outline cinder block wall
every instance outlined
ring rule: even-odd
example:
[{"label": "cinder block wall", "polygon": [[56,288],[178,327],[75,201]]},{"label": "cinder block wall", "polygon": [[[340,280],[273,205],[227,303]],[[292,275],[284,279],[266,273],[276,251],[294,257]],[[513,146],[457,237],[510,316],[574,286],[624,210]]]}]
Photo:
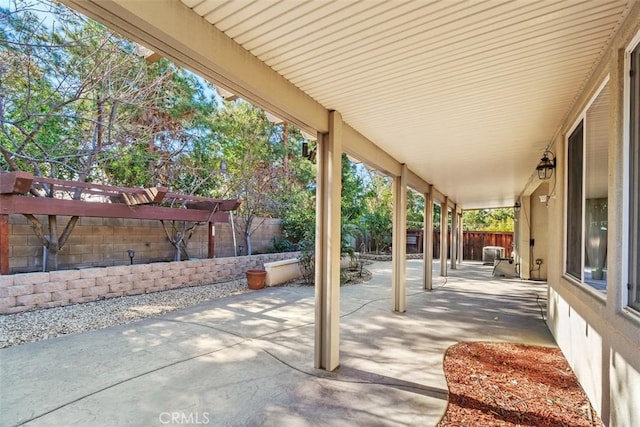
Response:
[{"label": "cinder block wall", "polygon": [[28,273],[0,276],[0,314],[8,314],[41,308],[46,308],[93,301],[100,299],[155,292],[183,287],[217,283],[242,278],[248,269],[264,269],[264,263],[299,257],[299,252],[220,258],[175,262],[163,262],[147,264],[127,265],[34,273]]},{"label": "cinder block wall", "polygon": [[[251,240],[254,254],[268,252],[273,246],[274,239],[282,235],[281,223],[281,219],[258,218],[254,220],[253,228],[254,230]],[[230,223],[219,223],[215,225],[216,229],[215,250],[216,255],[221,257],[234,256],[232,227]],[[237,255],[245,255],[247,250],[244,238],[236,228],[236,236],[238,248],[242,245],[244,250]]]},{"label": "cinder block wall", "polygon": [[[129,264],[128,249],[135,249],[135,262],[142,263],[173,260],[174,248],[169,242],[160,221],[105,218],[81,218],[59,256],[59,269],[65,269],[94,266],[99,267]],[[42,271],[43,248],[26,218],[21,215],[9,215],[9,247],[10,273]],[[257,219],[256,223],[257,227],[252,239],[254,253],[262,253],[270,251],[275,237],[281,235],[280,219]],[[216,242],[215,249],[216,257],[234,256],[232,230],[230,223],[216,224]],[[208,228],[205,223],[195,229],[187,248],[191,258],[206,258],[208,251]],[[60,234],[70,217],[58,217],[58,229]],[[245,245],[241,236],[236,232],[238,245]],[[43,225],[47,224],[45,217],[39,217]],[[171,228],[171,221],[166,221],[167,226]]]}]

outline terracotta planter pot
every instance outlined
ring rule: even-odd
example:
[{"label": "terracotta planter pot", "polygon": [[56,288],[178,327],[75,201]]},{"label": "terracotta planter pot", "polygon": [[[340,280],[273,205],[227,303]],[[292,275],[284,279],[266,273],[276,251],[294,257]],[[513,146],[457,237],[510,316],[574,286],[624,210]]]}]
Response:
[{"label": "terracotta planter pot", "polygon": [[266,274],[267,274],[265,270],[258,270],[254,269],[252,270],[247,270],[246,274],[248,287],[254,290],[261,289],[265,286]]}]

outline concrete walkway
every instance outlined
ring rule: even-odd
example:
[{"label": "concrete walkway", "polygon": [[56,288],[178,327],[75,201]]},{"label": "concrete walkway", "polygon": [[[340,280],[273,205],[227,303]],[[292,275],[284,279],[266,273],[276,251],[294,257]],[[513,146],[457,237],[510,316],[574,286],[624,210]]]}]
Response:
[{"label": "concrete walkway", "polygon": [[540,315],[546,307],[546,284],[492,279],[491,268],[465,262],[458,270],[450,270],[447,282],[434,274],[435,289],[429,293],[421,290],[422,261],[408,261],[408,311],[403,314],[391,313],[391,262],[380,262],[369,266],[375,277],[368,283],[341,288],[341,367],[333,373],[313,369],[314,291],[312,287],[277,287],[221,299],[151,319],[107,329],[67,336],[0,350],[0,426],[120,426],[205,425],[228,426],[374,426],[378,425],[435,426],[447,407],[447,389],[441,361],[447,348],[458,341],[473,340],[507,341],[551,346],[555,344]]}]

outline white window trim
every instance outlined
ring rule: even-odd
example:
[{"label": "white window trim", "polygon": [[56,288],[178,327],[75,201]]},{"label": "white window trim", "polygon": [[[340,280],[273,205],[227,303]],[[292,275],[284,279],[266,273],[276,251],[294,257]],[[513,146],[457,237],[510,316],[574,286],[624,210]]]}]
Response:
[{"label": "white window trim", "polygon": [[[563,277],[575,284],[579,285],[594,295],[604,300],[609,292],[607,287],[607,293],[598,292],[590,286],[584,282],[585,254],[585,238],[586,202],[585,196],[586,186],[586,149],[587,123],[586,118],[587,112],[610,80],[610,76],[608,73],[604,78],[567,132],[564,137],[564,206],[563,271]],[[567,240],[568,220],[567,216],[568,210],[568,159],[569,139],[581,122],[583,123],[582,147],[583,153],[582,188],[581,229],[581,268],[579,280],[567,272]],[[607,283],[609,279],[609,275],[607,275]]]},{"label": "white window trim", "polygon": [[622,208],[623,215],[622,228],[623,233],[622,244],[622,252],[623,266],[628,268],[622,268],[621,281],[620,285],[622,290],[620,303],[622,308],[630,307],[629,292],[628,286],[629,280],[629,270],[627,264],[630,254],[630,242],[629,235],[630,219],[627,214],[630,208],[630,201],[629,197],[630,191],[630,150],[631,146],[630,135],[630,128],[631,124],[630,119],[630,103],[631,79],[629,74],[629,70],[631,65],[631,54],[640,44],[640,30],[633,38],[625,50],[624,59],[623,103],[623,185]]}]

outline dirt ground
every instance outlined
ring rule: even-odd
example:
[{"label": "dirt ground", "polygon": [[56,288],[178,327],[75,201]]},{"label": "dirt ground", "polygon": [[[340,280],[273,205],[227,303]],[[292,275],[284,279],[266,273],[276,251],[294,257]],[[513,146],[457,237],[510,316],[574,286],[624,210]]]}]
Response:
[{"label": "dirt ground", "polygon": [[604,426],[593,409],[562,353],[556,348],[538,347],[507,343],[479,343],[460,343],[449,348],[444,358],[444,369],[449,389],[449,406],[438,427],[465,426]]}]

